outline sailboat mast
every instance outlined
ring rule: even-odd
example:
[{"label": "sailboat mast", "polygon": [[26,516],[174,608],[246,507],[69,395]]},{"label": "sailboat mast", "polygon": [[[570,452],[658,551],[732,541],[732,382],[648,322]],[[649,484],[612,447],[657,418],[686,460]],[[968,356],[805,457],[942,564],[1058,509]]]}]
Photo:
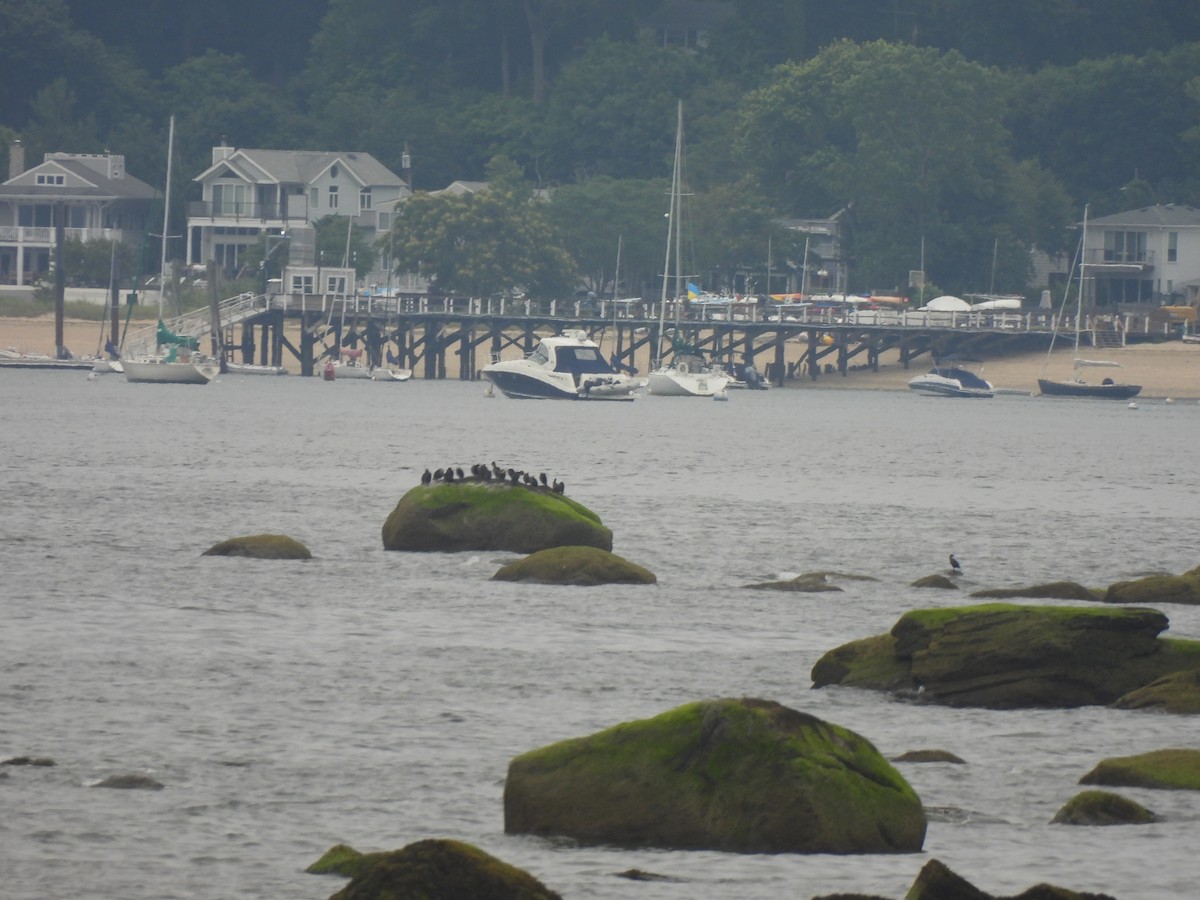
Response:
[{"label": "sailboat mast", "polygon": [[[665,326],[665,313],[669,283],[672,242],[673,235],[678,245],[678,226],[676,222],[676,216],[679,197],[679,187],[682,139],[682,100],[679,100],[677,110],[677,127],[669,211],[667,215],[668,221],[668,230],[665,253],[660,304],[658,351],[660,361],[663,357],[663,342]],[[676,263],[677,271],[680,264],[678,248],[676,254]]]},{"label": "sailboat mast", "polygon": [[678,320],[680,298],[684,296],[683,289],[683,283],[682,232],[683,228],[682,215],[682,158],[683,134],[682,101],[680,99],[678,107],[677,131],[675,153],[674,199],[675,213],[678,218],[675,224],[675,255],[676,277],[675,295],[676,307],[676,317]]},{"label": "sailboat mast", "polygon": [[1082,301],[1084,289],[1084,277],[1086,262],[1086,246],[1088,215],[1089,205],[1085,203],[1080,250],[1080,260],[1079,279],[1077,297],[1077,310],[1075,326],[1074,351],[1078,354],[1082,311]]},{"label": "sailboat mast", "polygon": [[170,197],[171,187],[173,155],[174,115],[169,118],[168,153],[166,179],[164,191],[164,206],[162,236],[161,240],[159,305],[158,314],[160,321],[163,317],[164,296],[166,285],[166,269],[167,245],[169,230]]}]

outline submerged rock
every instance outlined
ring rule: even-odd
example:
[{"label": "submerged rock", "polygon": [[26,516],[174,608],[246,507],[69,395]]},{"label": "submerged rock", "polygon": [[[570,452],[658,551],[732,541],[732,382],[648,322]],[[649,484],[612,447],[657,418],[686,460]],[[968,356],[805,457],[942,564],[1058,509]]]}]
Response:
[{"label": "submerged rock", "polygon": [[303,544],[288,536],[275,534],[261,534],[233,538],[223,541],[204,551],[203,556],[244,557],[262,559],[312,559],[312,554]]},{"label": "submerged rock", "polygon": [[973,592],[968,596],[973,598],[1004,599],[1020,598],[1095,601],[1102,598],[1104,592],[1098,592],[1072,581],[1061,581],[1024,587],[986,589]]},{"label": "submerged rock", "polygon": [[1200,790],[1200,750],[1190,749],[1164,749],[1130,756],[1104,759],[1090,772],[1080,779],[1079,784],[1167,789]]},{"label": "submerged rock", "polygon": [[893,758],[892,762],[923,763],[939,763],[966,764],[963,759],[948,751],[935,749],[909,751]]},{"label": "submerged rock", "polygon": [[108,776],[93,787],[132,790],[162,790],[165,786],[150,776],[139,774],[119,774]]},{"label": "submerged rock", "polygon": [[595,513],[573,500],[550,489],[529,487],[497,482],[447,483],[415,486],[402,497],[382,528],[383,545],[385,550],[448,552],[471,550],[499,550],[526,553],[562,546],[587,546],[612,551],[612,534]]},{"label": "submerged rock", "polygon": [[587,737],[564,741],[517,757],[510,764],[504,795],[505,832],[565,836],[587,843],[758,853],[802,852],[823,853],[913,852],[922,848],[927,820],[918,797],[901,775],[859,734],[766,700],[725,699],[688,704],[647,720],[626,723]]},{"label": "submerged rock", "polygon": [[1147,603],[1162,604],[1167,603],[1200,604],[1200,569],[1195,569],[1181,576],[1167,575],[1152,575],[1137,580],[1117,582],[1109,586],[1103,598],[1106,603]]},{"label": "submerged rock", "polygon": [[1115,699],[1169,672],[1195,668],[1200,661],[1200,642],[1159,639],[1157,635],[1167,627],[1167,617],[1155,610],[1097,607],[1078,608],[992,604],[979,606],[918,610],[904,614],[889,634],[848,643],[823,655],[811,671],[815,686],[844,685],[920,695],[923,700],[951,705],[999,708],[1061,708],[1112,703]]},{"label": "submerged rock", "polygon": [[53,767],[57,765],[53,759],[46,757],[18,756],[5,759],[0,761],[0,765],[22,766],[45,767]]},{"label": "submerged rock", "polygon": [[911,583],[911,587],[923,589],[933,588],[934,589],[958,590],[957,584],[950,578],[944,575],[938,574],[931,574],[918,579]]},{"label": "submerged rock", "polygon": [[[955,873],[939,860],[933,859],[924,865],[904,900],[1006,900],[981,890]],[[1116,900],[1106,894],[1082,893],[1046,884],[1038,884],[1007,900]]]},{"label": "submerged rock", "polygon": [[1054,816],[1051,823],[1084,826],[1103,826],[1127,824],[1145,824],[1158,821],[1159,817],[1136,802],[1111,792],[1098,790],[1088,790],[1078,794],[1066,803]]},{"label": "submerged rock", "polygon": [[593,586],[604,584],[655,584],[657,579],[653,572],[598,547],[571,547],[556,547],[536,552],[522,559],[506,564],[492,576],[492,580],[568,585]]},{"label": "submerged rock", "polygon": [[429,839],[411,844],[397,851],[359,855],[359,867],[346,887],[332,896],[329,900],[382,900],[408,898],[427,900],[462,900],[469,897],[485,900],[561,900],[560,896],[531,875],[469,844],[453,840]]},{"label": "submerged rock", "polygon": [[829,581],[829,573],[821,572],[810,572],[788,579],[776,581],[762,582],[745,585],[747,589],[813,593],[822,592],[841,592],[843,589]]}]

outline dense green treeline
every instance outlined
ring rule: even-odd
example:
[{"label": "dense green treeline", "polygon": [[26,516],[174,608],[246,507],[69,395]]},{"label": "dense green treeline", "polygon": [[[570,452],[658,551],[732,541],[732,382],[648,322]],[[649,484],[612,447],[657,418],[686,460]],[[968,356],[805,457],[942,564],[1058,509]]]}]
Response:
[{"label": "dense green treeline", "polygon": [[546,259],[545,284],[579,277],[604,290],[619,236],[628,254],[622,268],[652,283],[673,143],[675,102],[685,101],[689,183],[695,194],[695,251],[701,271],[719,282],[736,266],[765,267],[768,243],[794,265],[797,251],[771,223],[777,216],[822,217],[845,209],[852,289],[893,289],[917,263],[923,238],[930,277],[948,291],[986,288],[996,255],[996,289],[1021,290],[1031,248],[1064,249],[1085,201],[1098,213],[1154,202],[1200,202],[1200,5],[1164,0],[1007,0],[1002,4],[957,0],[728,0],[707,5],[725,10],[700,50],[664,46],[637,26],[658,16],[657,0],[0,0],[1,155],[20,136],[32,161],[48,150],[123,152],[130,172],[155,185],[163,181],[167,117],[177,116],[177,196],[188,196],[214,145],[367,150],[396,171],[407,144],[417,190],[483,177],[498,158],[516,163],[504,176],[557,191],[536,234],[568,250],[575,272],[561,272],[562,258]]}]

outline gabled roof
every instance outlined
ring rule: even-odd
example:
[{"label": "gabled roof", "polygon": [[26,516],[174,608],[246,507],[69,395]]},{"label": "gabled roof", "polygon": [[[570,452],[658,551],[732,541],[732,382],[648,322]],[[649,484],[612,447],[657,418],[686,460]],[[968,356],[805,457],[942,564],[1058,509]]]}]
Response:
[{"label": "gabled roof", "polygon": [[431,195],[448,195],[461,196],[467,194],[473,194],[482,192],[487,190],[488,186],[488,182],[484,181],[473,181],[459,180],[453,182],[445,188],[435,191],[430,191]]},{"label": "gabled roof", "polygon": [[[90,165],[80,160],[67,157],[57,157],[46,161],[17,175],[0,185],[0,197],[25,197],[41,199],[58,199],[81,198],[149,200],[157,196],[157,191],[151,186],[132,176],[125,174],[117,178],[110,177],[96,165]],[[37,174],[70,174],[74,183],[61,185],[40,185],[36,183]]]},{"label": "gabled roof", "polygon": [[280,150],[241,148],[233,151],[228,158],[218,161],[192,180],[202,181],[226,167],[242,179],[250,183],[287,184],[310,184],[335,163],[342,166],[365,187],[382,186],[400,186],[405,184],[404,180],[390,170],[369,153],[357,151],[326,151]]},{"label": "gabled roof", "polygon": [[1160,204],[1096,218],[1089,220],[1089,225],[1142,228],[1161,228],[1200,227],[1200,209],[1184,204]]}]

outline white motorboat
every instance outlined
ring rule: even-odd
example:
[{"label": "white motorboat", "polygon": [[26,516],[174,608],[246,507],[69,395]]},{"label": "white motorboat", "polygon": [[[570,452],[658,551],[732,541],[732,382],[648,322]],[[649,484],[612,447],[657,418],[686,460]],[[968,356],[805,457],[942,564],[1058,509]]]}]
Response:
[{"label": "white motorboat", "polygon": [[288,370],[282,366],[276,366],[246,363],[225,362],[225,369],[227,374],[242,375],[252,375],[259,376],[263,375],[278,376],[289,375]]},{"label": "white motorboat", "polygon": [[994,396],[993,385],[974,372],[960,366],[946,365],[935,365],[929,372],[915,377],[907,383],[911,390],[935,396],[973,398],[990,398]]},{"label": "white motorboat", "polygon": [[643,380],[617,370],[604,359],[597,344],[589,339],[582,330],[572,335],[560,335],[541,339],[533,353],[523,359],[493,362],[482,369],[482,374],[507,397],[519,399],[634,400]]},{"label": "white motorboat", "polygon": [[649,394],[659,396],[678,396],[711,397],[727,388],[732,379],[722,371],[705,365],[699,357],[685,355],[676,358],[671,365],[661,367],[649,373],[647,381],[647,390]]}]

